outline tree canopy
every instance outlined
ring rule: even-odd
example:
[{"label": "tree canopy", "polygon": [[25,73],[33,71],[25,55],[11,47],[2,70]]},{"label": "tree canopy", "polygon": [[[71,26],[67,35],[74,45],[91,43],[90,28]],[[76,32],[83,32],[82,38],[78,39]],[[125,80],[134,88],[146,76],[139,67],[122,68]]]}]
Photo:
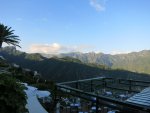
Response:
[{"label": "tree canopy", "polygon": [[12,44],[11,45],[20,47],[19,44],[20,39],[18,37],[20,36],[16,36],[14,33],[14,30],[11,29],[13,28],[6,26],[5,25],[0,23],[0,49],[2,46],[3,42],[7,43],[8,45]]},{"label": "tree canopy", "polygon": [[1,77],[0,82],[0,113],[27,113],[27,109],[25,108],[26,102],[26,98],[23,86],[22,86],[18,83],[17,83],[16,79],[15,79],[12,77],[6,74],[0,74],[0,79]]}]

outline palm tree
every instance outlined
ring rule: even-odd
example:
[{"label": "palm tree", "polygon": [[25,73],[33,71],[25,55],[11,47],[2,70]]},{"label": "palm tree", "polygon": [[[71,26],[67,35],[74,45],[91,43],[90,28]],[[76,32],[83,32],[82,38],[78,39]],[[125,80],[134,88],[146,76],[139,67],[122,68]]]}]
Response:
[{"label": "palm tree", "polygon": [[18,44],[19,44],[20,39],[18,39],[18,36],[14,35],[13,31],[14,33],[14,30],[11,30],[11,27],[6,26],[0,23],[0,48],[2,48],[3,41],[4,42],[8,44],[8,45],[12,44],[11,45],[20,47],[21,48]]}]

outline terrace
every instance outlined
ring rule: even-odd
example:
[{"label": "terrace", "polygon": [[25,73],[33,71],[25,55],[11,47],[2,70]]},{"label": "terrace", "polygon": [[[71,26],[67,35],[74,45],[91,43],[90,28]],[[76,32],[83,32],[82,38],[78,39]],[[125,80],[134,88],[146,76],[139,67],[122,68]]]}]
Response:
[{"label": "terrace", "polygon": [[85,112],[98,113],[106,113],[110,111],[122,113],[132,112],[133,113],[138,113],[136,112],[143,113],[149,113],[150,111],[150,105],[149,101],[150,97],[149,95],[150,90],[148,90],[150,85],[150,82],[148,81],[131,80],[121,79],[112,78],[98,77],[99,78],[88,79],[75,81],[60,83],[59,82],[56,86],[57,93],[55,98],[59,99],[60,105],[62,109],[60,109],[62,113],[76,113],[80,112],[81,113]]}]

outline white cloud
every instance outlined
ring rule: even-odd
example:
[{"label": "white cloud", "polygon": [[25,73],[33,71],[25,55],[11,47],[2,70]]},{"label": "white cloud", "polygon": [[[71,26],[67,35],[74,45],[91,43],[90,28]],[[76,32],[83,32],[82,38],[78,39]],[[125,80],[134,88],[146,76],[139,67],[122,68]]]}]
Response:
[{"label": "white cloud", "polygon": [[29,48],[28,52],[33,53],[39,53],[54,54],[62,53],[73,52],[83,52],[88,51],[86,50],[93,48],[90,46],[86,45],[72,46],[64,46],[57,43],[52,43],[54,44],[32,44]]},{"label": "white cloud", "polygon": [[[98,11],[104,11],[105,9],[105,5],[104,7],[106,0],[90,0],[90,5],[96,9]],[[100,1],[101,1],[101,2],[100,3]]]},{"label": "white cloud", "polygon": [[109,54],[113,55],[120,54],[127,54],[133,51],[113,51]]}]

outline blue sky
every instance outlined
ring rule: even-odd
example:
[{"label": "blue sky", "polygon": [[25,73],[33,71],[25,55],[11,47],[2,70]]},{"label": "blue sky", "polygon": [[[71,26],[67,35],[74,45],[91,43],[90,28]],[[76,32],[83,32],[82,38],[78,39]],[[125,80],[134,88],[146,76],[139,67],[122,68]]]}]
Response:
[{"label": "blue sky", "polygon": [[15,30],[15,34],[20,36],[21,41],[22,51],[30,52],[34,52],[55,53],[76,51],[85,52],[93,51],[97,52],[112,53],[128,52],[135,51],[139,51],[145,49],[150,49],[150,0],[0,0],[1,7],[0,14],[0,22],[6,24],[4,25],[10,26]]}]

